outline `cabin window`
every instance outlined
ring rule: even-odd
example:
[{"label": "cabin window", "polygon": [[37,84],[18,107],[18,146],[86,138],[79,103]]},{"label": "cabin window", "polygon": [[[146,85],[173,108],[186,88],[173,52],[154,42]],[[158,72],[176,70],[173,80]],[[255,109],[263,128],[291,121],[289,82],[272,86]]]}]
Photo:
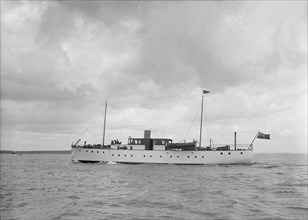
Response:
[{"label": "cabin window", "polygon": [[153,143],[155,145],[157,145],[157,140],[154,140]]},{"label": "cabin window", "polygon": [[166,144],[165,143],[165,140],[162,140],[162,145]]}]

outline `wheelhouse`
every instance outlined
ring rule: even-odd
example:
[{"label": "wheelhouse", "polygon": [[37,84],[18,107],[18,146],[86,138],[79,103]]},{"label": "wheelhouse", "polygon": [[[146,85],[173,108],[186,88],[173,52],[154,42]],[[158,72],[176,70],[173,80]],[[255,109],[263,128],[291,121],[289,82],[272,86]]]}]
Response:
[{"label": "wheelhouse", "polygon": [[128,137],[128,149],[134,150],[132,149],[139,150],[165,150],[167,145],[170,143],[172,143],[172,140],[168,138],[134,138],[130,137],[129,139]]}]

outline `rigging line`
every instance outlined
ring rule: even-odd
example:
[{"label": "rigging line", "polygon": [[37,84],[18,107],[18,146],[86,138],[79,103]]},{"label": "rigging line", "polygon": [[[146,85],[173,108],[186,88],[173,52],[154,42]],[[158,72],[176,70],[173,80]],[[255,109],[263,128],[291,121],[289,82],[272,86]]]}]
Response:
[{"label": "rigging line", "polygon": [[197,111],[193,119],[187,132],[184,138],[185,140],[192,126],[193,122],[194,122],[196,117],[200,110],[199,106],[197,110]]},{"label": "rigging line", "polygon": [[99,121],[97,120],[101,117],[99,114],[99,116],[93,119],[89,122],[88,121],[86,129],[83,129],[82,132],[79,133],[78,137],[80,137],[86,133],[89,129],[92,124],[97,121]]}]

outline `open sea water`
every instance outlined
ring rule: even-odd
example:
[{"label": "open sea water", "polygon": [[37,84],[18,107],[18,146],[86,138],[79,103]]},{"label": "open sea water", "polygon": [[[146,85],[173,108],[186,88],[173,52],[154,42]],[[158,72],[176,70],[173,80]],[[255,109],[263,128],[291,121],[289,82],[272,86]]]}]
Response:
[{"label": "open sea water", "polygon": [[54,219],[289,219],[307,219],[308,215],[307,186],[307,154],[255,154],[253,164],[249,165],[159,165],[147,164],[135,165],[113,164],[84,164],[71,162],[71,156],[67,154],[27,154],[21,155],[1,154],[1,220],[18,219],[37,219],[41,220]]}]

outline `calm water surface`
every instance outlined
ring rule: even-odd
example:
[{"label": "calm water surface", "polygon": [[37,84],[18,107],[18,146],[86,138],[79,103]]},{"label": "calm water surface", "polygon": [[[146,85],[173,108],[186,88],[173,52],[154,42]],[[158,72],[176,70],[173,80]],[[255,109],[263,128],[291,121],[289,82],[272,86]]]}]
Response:
[{"label": "calm water surface", "polygon": [[1,220],[12,219],[155,219],[307,219],[308,215],[307,200],[307,154],[255,154],[253,165],[153,165],[89,164],[71,163],[70,155],[36,154],[20,155],[1,154]]}]

